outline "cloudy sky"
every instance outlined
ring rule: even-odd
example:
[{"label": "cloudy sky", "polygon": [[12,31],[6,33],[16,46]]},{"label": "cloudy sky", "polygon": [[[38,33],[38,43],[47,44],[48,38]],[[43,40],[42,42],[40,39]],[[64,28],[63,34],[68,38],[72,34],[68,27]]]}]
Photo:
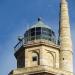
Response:
[{"label": "cloudy sky", "polygon": [[[59,19],[59,4],[60,0],[0,0],[0,75],[8,75],[8,74],[12,69],[16,68],[16,60],[14,56],[14,48],[13,48],[16,44],[19,41],[17,40],[18,36],[23,36],[24,33],[26,29],[37,22],[37,18],[40,17],[42,17],[42,21],[50,26],[56,33],[56,34],[58,33]],[[73,43],[74,59],[75,60],[75,47],[74,49],[75,41],[75,0],[68,0],[69,2],[69,12],[70,18],[71,30]],[[75,63],[75,61],[73,62]],[[74,65],[75,68],[75,64]],[[75,69],[74,70],[75,72]]]}]

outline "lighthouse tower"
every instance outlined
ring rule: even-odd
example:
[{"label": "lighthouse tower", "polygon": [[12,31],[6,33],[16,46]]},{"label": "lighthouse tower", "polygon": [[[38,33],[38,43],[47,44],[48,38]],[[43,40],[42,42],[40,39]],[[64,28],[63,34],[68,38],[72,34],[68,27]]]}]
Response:
[{"label": "lighthouse tower", "polygon": [[8,74],[11,75],[73,75],[73,58],[72,43],[70,29],[69,17],[68,10],[68,4],[67,0],[61,0],[60,5],[59,26],[59,44],[57,43],[56,36],[54,30],[43,22],[41,18],[38,18],[38,21],[35,23],[25,31],[23,38],[18,38],[19,42],[14,48],[15,52],[14,54],[16,58],[17,62],[17,69],[13,70]]}]

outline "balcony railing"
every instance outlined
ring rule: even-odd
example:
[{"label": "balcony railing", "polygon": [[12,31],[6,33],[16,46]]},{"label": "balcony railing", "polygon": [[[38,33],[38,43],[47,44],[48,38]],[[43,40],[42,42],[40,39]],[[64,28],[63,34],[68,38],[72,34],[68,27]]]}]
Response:
[{"label": "balcony railing", "polygon": [[23,39],[21,40],[20,40],[14,48],[15,52],[17,52],[24,44],[24,39]]},{"label": "balcony railing", "polygon": [[[18,44],[14,47],[15,53],[22,47],[24,47],[28,44],[40,43],[38,42],[40,42],[49,44],[59,46],[55,44],[51,41],[44,39],[37,39],[33,40],[29,41],[31,40],[27,40],[24,38],[21,40],[20,40]],[[37,41],[36,42],[36,40],[37,40]]]}]

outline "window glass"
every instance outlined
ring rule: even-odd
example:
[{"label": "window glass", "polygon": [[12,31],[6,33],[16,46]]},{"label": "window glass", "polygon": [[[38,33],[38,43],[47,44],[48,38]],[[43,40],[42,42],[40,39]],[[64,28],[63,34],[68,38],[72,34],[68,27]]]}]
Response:
[{"label": "window glass", "polygon": [[24,35],[25,37],[28,36],[28,31],[26,31],[26,33]]},{"label": "window glass", "polygon": [[38,39],[44,39],[49,40],[55,42],[56,41],[55,37],[55,33],[50,29],[42,27],[35,27],[37,28],[28,29],[30,30],[26,31],[25,35],[24,33],[25,41],[35,40],[35,38]]},{"label": "window glass", "polygon": [[35,40],[35,36],[32,37],[31,35],[31,40]]},{"label": "window glass", "polygon": [[46,28],[42,28],[42,34],[49,35],[51,36],[51,30]]},{"label": "window glass", "polygon": [[25,31],[27,32],[23,35],[26,37],[30,36],[32,34],[30,32],[32,31],[28,30],[29,31]]},{"label": "window glass", "polygon": [[35,32],[35,28],[33,28],[32,27],[31,32]]},{"label": "window glass", "polygon": [[52,30],[52,35],[55,36],[54,32]]},{"label": "window glass", "polygon": [[36,32],[41,32],[41,27],[37,27],[36,30]]},{"label": "window glass", "polygon": [[37,39],[41,39],[41,35],[37,35],[36,38]]},{"label": "window glass", "polygon": [[35,32],[31,32],[31,36],[35,36]]},{"label": "window glass", "polygon": [[36,35],[41,35],[41,32],[36,32]]}]

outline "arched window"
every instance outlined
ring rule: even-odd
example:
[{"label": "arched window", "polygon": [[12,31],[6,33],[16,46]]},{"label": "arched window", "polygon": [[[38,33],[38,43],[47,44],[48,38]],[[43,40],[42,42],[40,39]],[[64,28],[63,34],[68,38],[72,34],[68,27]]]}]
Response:
[{"label": "arched window", "polygon": [[39,54],[37,52],[33,52],[32,55],[32,62],[34,66],[40,65],[39,64]]}]

